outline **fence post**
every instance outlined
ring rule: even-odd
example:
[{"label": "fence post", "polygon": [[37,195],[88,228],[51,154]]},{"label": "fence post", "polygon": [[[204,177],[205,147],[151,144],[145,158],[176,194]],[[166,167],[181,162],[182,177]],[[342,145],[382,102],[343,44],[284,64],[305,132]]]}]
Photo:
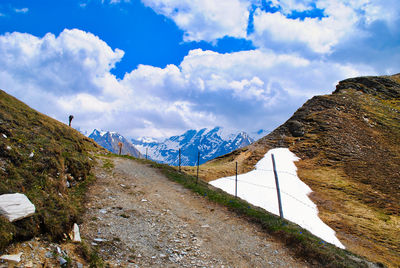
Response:
[{"label": "fence post", "polygon": [[238,168],[238,164],[236,160],[236,165],[235,180],[235,197],[237,197],[237,178]]},{"label": "fence post", "polygon": [[179,148],[179,172],[181,172],[181,148]]},{"label": "fence post", "polygon": [[198,155],[197,166],[197,173],[196,180],[196,184],[198,184],[199,172],[199,167],[200,155],[200,151],[198,151]]},{"label": "fence post", "polygon": [[122,147],[123,146],[122,142],[120,142],[118,143],[119,151],[119,155],[121,155]]},{"label": "fence post", "polygon": [[276,165],[274,156],[275,155],[271,154],[273,166],[274,175],[275,177],[276,187],[278,199],[279,210],[280,218],[282,219],[284,218],[282,208],[281,198],[279,185],[278,176],[276,169]]}]

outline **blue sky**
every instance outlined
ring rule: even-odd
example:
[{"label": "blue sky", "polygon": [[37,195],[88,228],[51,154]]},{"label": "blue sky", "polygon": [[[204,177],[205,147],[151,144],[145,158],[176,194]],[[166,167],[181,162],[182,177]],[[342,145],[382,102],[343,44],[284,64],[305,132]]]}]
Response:
[{"label": "blue sky", "polygon": [[217,125],[236,130],[254,131],[261,128],[270,130],[282,123],[312,95],[331,93],[338,81],[352,76],[393,74],[400,72],[400,3],[394,0],[322,0],[316,1],[300,0],[94,0],[1,0],[0,5],[0,88],[22,100],[32,107],[61,121],[66,121],[69,114],[75,114],[74,126],[90,132],[93,128],[117,131],[129,137],[148,136],[163,137],[180,133],[191,128],[213,127]]}]

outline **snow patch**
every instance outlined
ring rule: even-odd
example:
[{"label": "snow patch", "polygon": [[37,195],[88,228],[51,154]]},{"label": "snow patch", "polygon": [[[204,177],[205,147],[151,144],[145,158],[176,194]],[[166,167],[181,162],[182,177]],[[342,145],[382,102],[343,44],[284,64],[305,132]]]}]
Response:
[{"label": "snow patch", "polygon": [[[276,188],[271,155],[274,154],[279,180],[284,218],[297,224],[324,240],[341,248],[345,248],[343,244],[335,237],[335,232],[318,217],[318,210],[316,205],[310,200],[308,196],[312,191],[305,183],[301,181],[297,175],[297,168],[293,162],[300,159],[287,148],[276,148],[268,151],[262,159],[256,164],[256,169],[246,174],[238,175],[237,192],[239,197],[254,205],[261,207],[274,214],[279,216],[279,211],[277,197]],[[210,182],[210,184],[223,190],[230,194],[235,194],[235,176],[218,179],[214,181]]]}]

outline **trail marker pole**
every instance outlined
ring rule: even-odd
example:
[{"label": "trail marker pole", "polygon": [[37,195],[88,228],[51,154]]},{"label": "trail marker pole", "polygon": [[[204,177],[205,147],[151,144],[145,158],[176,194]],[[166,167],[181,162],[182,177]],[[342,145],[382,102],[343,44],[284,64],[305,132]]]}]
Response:
[{"label": "trail marker pole", "polygon": [[198,184],[199,172],[199,167],[200,155],[200,151],[198,151],[198,155],[197,166],[197,171],[196,184]]},{"label": "trail marker pole", "polygon": [[281,198],[279,185],[278,176],[276,169],[276,165],[274,156],[275,155],[271,154],[273,166],[274,173],[276,185],[277,194],[278,198],[279,212],[281,220],[282,219],[284,218],[282,208]]},{"label": "trail marker pole", "polygon": [[148,148],[146,148],[146,160],[148,160]]},{"label": "trail marker pole", "polygon": [[179,172],[181,172],[181,150],[179,147]]},{"label": "trail marker pole", "polygon": [[123,146],[122,142],[120,142],[118,143],[119,151],[119,155],[121,155],[122,147]]},{"label": "trail marker pole", "polygon": [[237,178],[238,168],[238,164],[236,160],[236,165],[235,180],[235,197],[237,197]]}]

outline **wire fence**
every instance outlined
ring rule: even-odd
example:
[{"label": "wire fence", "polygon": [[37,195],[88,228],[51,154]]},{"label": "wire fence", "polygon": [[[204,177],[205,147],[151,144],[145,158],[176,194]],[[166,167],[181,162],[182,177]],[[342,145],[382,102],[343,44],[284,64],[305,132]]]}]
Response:
[{"label": "wire fence", "polygon": [[[285,174],[290,176],[285,176],[285,180],[290,177],[298,179],[297,174],[284,170],[277,170],[275,164],[275,160],[273,154],[271,154],[273,166],[274,169],[269,169],[257,168],[256,171],[270,172],[274,174],[276,183],[274,187],[251,182],[243,180],[238,178],[238,164],[236,161],[236,174],[235,178],[229,177],[225,177],[224,179],[232,181],[235,183],[235,197],[237,197],[238,187],[238,183],[251,185],[258,188],[262,188],[272,190],[277,190],[277,196],[279,207],[279,215],[283,218],[281,199],[280,195],[282,194],[294,200],[298,203],[310,209],[314,210],[316,207],[306,203],[287,191],[280,189],[278,179],[279,175]],[[196,168],[197,166],[196,175],[196,183],[198,182],[199,176],[199,166],[201,158],[200,157],[200,151],[198,151],[197,155]],[[179,148],[179,172],[181,169],[181,151]]]}]

